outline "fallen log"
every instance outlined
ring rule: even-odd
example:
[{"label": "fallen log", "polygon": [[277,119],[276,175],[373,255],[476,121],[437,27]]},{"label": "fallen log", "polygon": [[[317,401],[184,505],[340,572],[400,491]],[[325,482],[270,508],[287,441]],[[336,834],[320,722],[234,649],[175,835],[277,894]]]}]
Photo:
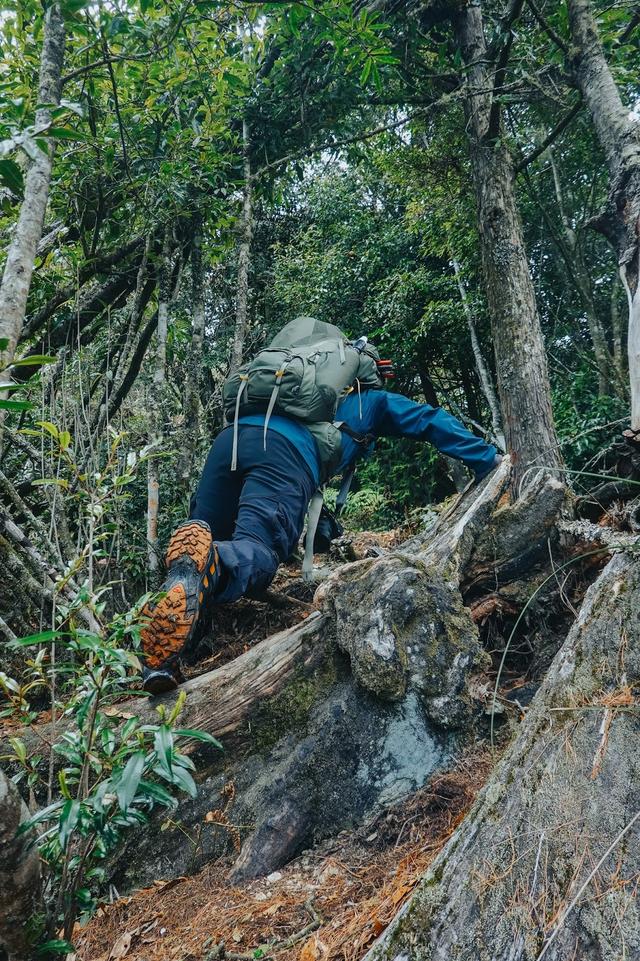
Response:
[{"label": "fallen log", "polygon": [[518,736],[496,768],[467,817],[425,875],[411,899],[367,956],[367,961],[410,961],[427,958],[437,961],[563,961],[572,957],[594,961],[640,957],[640,917],[636,895],[640,869],[640,845],[637,823],[640,818],[640,787],[637,745],[640,732],[640,704],[635,693],[640,682],[640,566],[635,551],[616,555],[588,592],[577,619],[533,701]]}]

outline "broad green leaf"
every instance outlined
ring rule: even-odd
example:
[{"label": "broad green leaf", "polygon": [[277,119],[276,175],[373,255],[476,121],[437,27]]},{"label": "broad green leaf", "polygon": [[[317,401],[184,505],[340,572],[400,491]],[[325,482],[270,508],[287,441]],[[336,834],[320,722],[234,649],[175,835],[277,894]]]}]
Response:
[{"label": "broad green leaf", "polygon": [[87,141],[89,139],[85,133],[68,127],[51,127],[47,132],[48,135],[56,139],[71,141]]},{"label": "broad green leaf", "polygon": [[172,783],[175,784],[187,793],[194,799],[197,795],[197,787],[190,773],[183,768],[174,765],[172,773]]},{"label": "broad green leaf", "polygon": [[57,358],[49,355],[43,355],[30,355],[13,361],[12,366],[15,367],[29,367],[39,365],[43,365],[55,363]]},{"label": "broad green leaf", "polygon": [[64,954],[73,953],[75,949],[72,943],[68,941],[60,939],[52,939],[40,945],[37,950],[37,955],[45,955],[49,953]]},{"label": "broad green leaf", "polygon": [[53,437],[57,439],[59,435],[59,431],[55,424],[47,421],[37,421],[37,426],[41,427],[42,429]]},{"label": "broad green leaf", "polygon": [[60,814],[59,827],[59,841],[61,849],[64,851],[73,832],[78,823],[81,807],[80,801],[70,799],[66,801]]},{"label": "broad green leaf", "polygon": [[0,409],[10,411],[24,411],[33,409],[35,405],[27,401],[4,399],[0,397]]},{"label": "broad green leaf", "polygon": [[173,736],[171,730],[165,725],[160,725],[155,733],[154,742],[154,748],[158,756],[161,767],[171,776],[172,770]]},{"label": "broad green leaf", "polygon": [[28,646],[38,644],[65,637],[67,636],[66,632],[55,630],[49,630],[19,638],[17,638],[11,642],[11,646]]},{"label": "broad green leaf", "polygon": [[23,197],[24,187],[24,181],[21,169],[17,163],[9,158],[0,158],[0,182],[12,191],[19,198]]},{"label": "broad green leaf", "polygon": [[179,737],[177,736],[192,738],[209,744],[223,750],[223,746],[217,739],[207,732],[189,729],[176,729],[174,732],[174,736]]},{"label": "broad green leaf", "polygon": [[152,800],[169,808],[177,806],[177,800],[163,787],[156,783],[141,778],[138,789],[140,795],[145,796]]},{"label": "broad green leaf", "polygon": [[56,813],[63,805],[63,801],[59,800],[38,811],[34,816],[21,823],[16,833],[23,834],[27,832],[32,828],[50,819],[52,815]]},{"label": "broad green leaf", "polygon": [[122,775],[116,787],[116,794],[121,810],[126,812],[134,798],[145,766],[145,756],[144,752],[136,752],[129,759],[122,773]]}]

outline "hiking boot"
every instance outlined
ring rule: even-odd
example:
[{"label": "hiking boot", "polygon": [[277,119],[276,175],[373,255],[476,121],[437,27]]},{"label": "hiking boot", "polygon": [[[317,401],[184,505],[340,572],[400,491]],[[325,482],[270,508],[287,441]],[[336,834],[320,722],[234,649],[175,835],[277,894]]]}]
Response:
[{"label": "hiking boot", "polygon": [[171,691],[177,688],[179,684],[178,679],[170,669],[162,669],[150,670],[147,668],[143,668],[143,682],[142,686],[144,691],[154,696]]},{"label": "hiking boot", "polygon": [[143,683],[144,688],[154,694],[171,689],[178,685],[177,668],[178,658],[193,638],[203,603],[212,592],[219,576],[218,556],[209,525],[201,520],[186,521],[172,535],[166,554],[167,576],[162,587],[164,595],[156,602],[147,603],[141,614],[149,620],[141,630],[141,639],[146,668]]}]

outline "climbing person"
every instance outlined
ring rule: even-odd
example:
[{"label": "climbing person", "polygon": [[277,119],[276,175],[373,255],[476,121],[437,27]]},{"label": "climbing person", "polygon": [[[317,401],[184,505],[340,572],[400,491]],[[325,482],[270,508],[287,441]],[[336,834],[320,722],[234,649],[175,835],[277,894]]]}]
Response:
[{"label": "climbing person", "polygon": [[179,660],[192,642],[203,609],[263,592],[275,576],[278,566],[290,557],[300,538],[309,507],[304,574],[309,575],[316,526],[322,502],[317,490],[330,476],[349,473],[357,458],[373,448],[376,437],[403,437],[426,441],[448,456],[461,460],[479,481],[495,468],[502,458],[495,447],[476,437],[448,412],[382,389],[393,374],[391,362],[382,360],[365,336],[351,342],[335,326],[310,318],[298,318],[287,325],[257,357],[230,376],[224,385],[223,398],[228,424],[216,438],[210,450],[190,510],[190,518],[172,534],[166,554],[167,576],[158,600],[145,605],[141,639],[144,657],[143,686],[151,695],[174,689],[180,682]]}]

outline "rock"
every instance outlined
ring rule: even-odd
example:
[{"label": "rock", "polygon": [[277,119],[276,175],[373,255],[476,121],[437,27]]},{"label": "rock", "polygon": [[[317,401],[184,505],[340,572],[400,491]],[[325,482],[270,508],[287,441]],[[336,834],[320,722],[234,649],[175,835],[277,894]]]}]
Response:
[{"label": "rock", "polygon": [[14,784],[0,770],[0,945],[6,948],[9,961],[25,961],[34,955],[31,939],[35,933],[33,919],[41,905],[40,866],[38,854],[27,835],[16,836],[19,827],[30,815]]},{"label": "rock", "polygon": [[341,569],[340,576],[329,580],[316,594],[316,598],[335,619],[336,643],[349,654],[354,677],[364,688],[379,697],[394,701],[402,699],[408,691],[418,691],[428,717],[436,725],[447,728],[461,726],[469,717],[468,702],[463,695],[465,681],[471,669],[481,658],[478,632],[458,593],[430,566],[410,561],[404,554],[394,553],[374,561],[357,562]]}]

